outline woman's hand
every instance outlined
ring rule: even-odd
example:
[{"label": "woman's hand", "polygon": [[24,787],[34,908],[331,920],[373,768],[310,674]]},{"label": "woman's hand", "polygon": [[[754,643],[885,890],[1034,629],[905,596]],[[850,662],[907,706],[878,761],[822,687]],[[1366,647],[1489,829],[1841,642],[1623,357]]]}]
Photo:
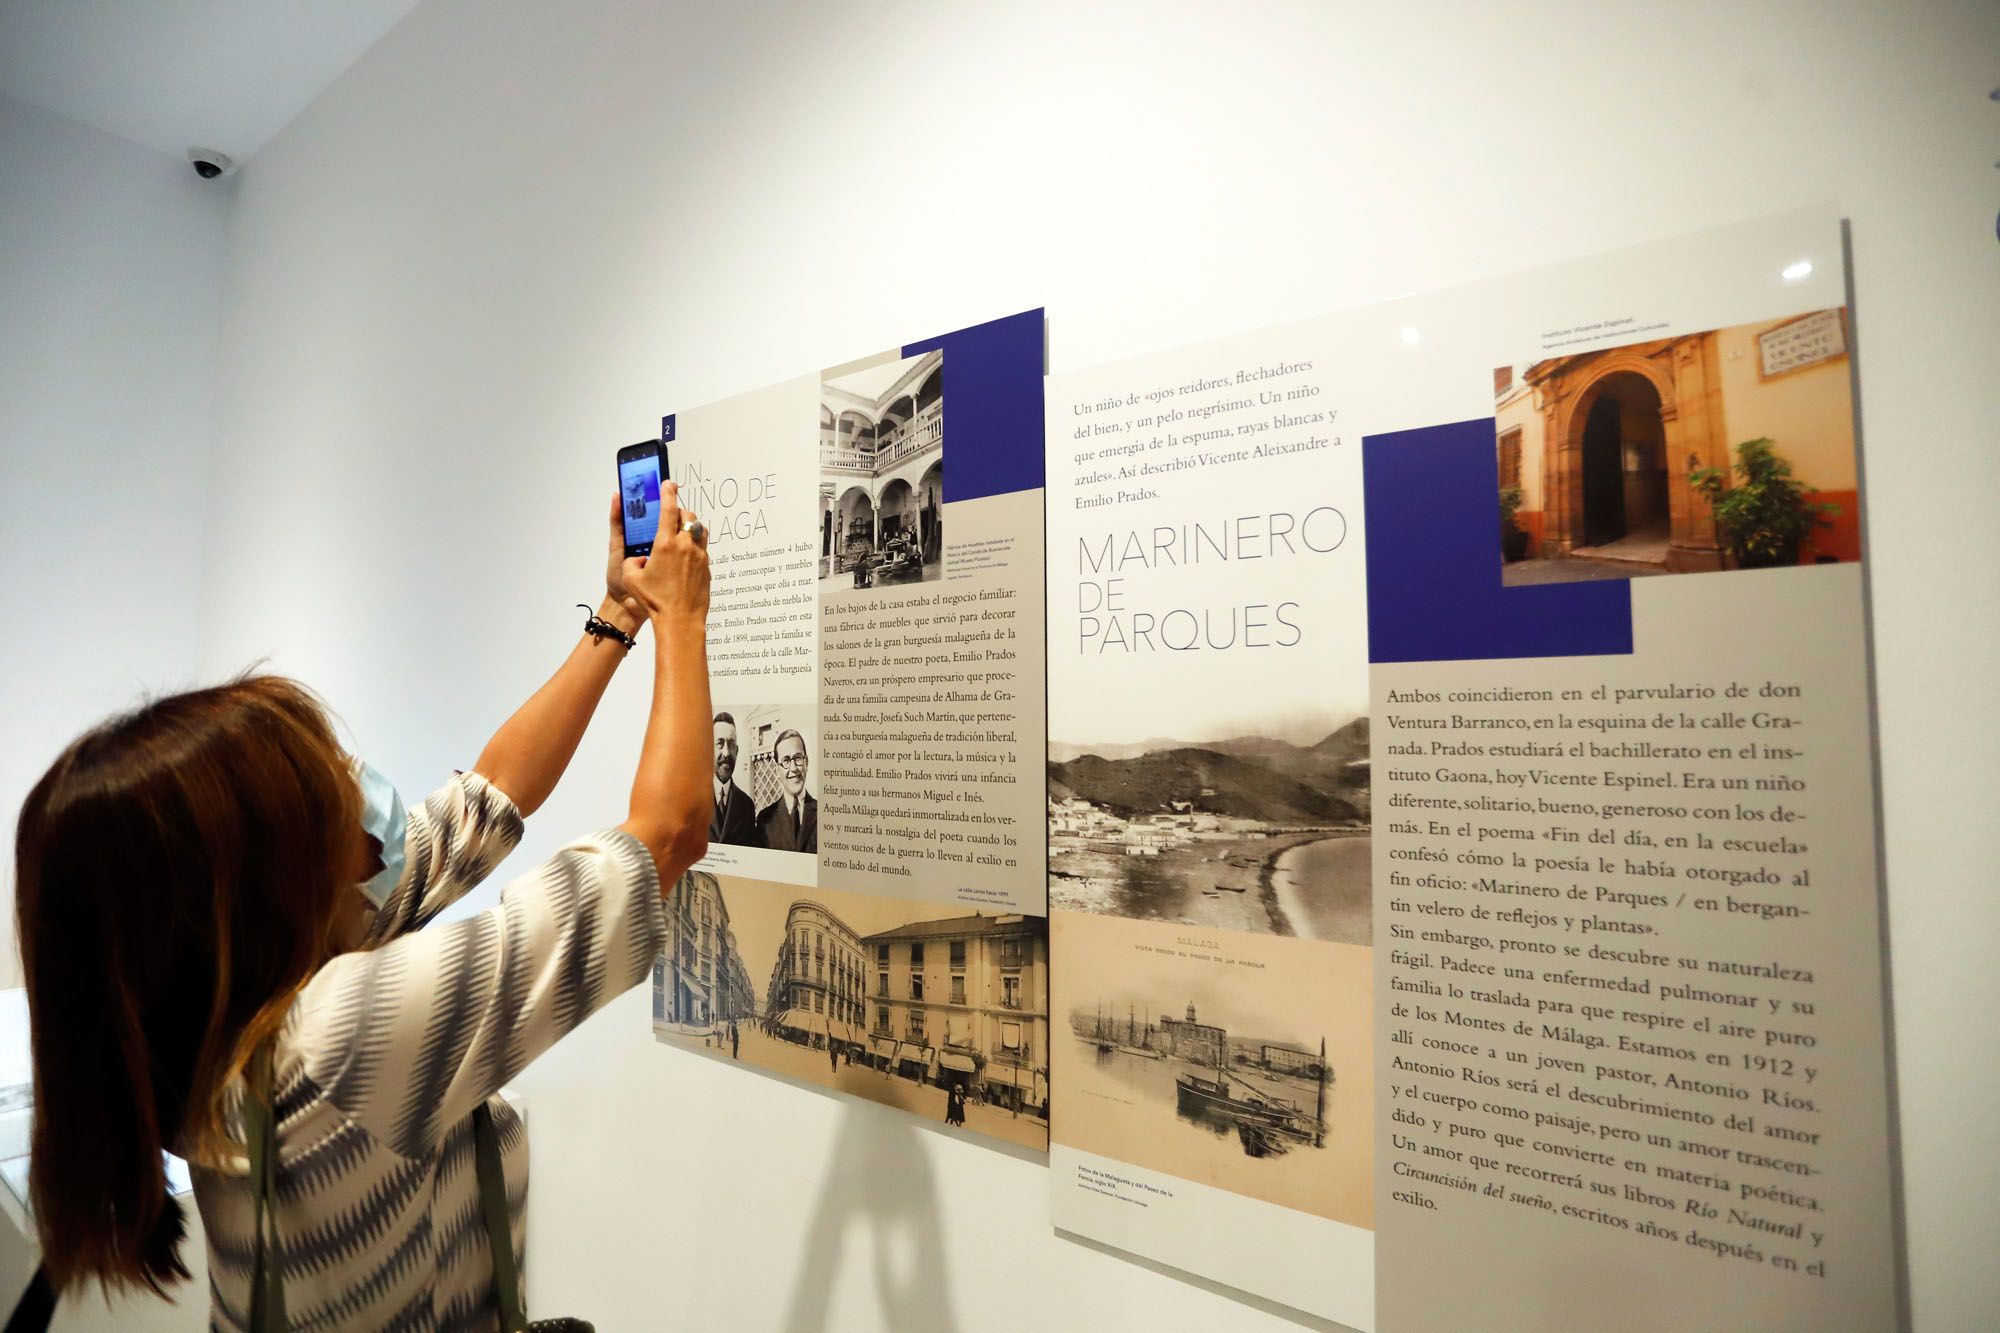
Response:
[{"label": "woman's hand", "polygon": [[622,534],[615,504],[613,515],[614,554],[621,558],[614,564],[608,592],[622,602],[629,597],[635,610],[655,623],[657,633],[663,621],[674,630],[690,625],[704,626],[709,606],[710,576],[705,538],[698,541],[690,531],[697,516],[678,507],[678,484],[669,481],[661,487],[661,524],[650,556],[622,558]]},{"label": "woman's hand", "polygon": [[[628,633],[632,633],[646,620],[646,611],[638,598],[627,585],[625,575],[624,537],[621,496],[614,490],[610,505],[606,586],[606,606],[598,613]],[[618,613],[609,610],[614,604]]]},{"label": "woman's hand", "polygon": [[629,818],[621,827],[644,843],[655,860],[663,898],[679,875],[705,853],[712,802],[712,728],[705,628],[710,596],[710,574],[706,544],[694,514],[680,509],[678,487],[670,482],[662,487],[661,521],[650,556],[622,561],[623,586],[637,599],[654,626],[655,675],[652,702],[633,786]]}]

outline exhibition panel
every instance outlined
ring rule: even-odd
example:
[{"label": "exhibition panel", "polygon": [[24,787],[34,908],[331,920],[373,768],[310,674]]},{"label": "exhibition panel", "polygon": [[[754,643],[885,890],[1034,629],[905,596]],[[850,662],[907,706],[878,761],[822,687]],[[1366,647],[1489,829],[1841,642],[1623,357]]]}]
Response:
[{"label": "exhibition panel", "polygon": [[1055,1225],[1361,1329],[1602,1327],[1642,1307],[1662,1326],[1891,1326],[1897,1311],[1870,720],[1843,240],[1837,217],[1814,210],[1050,378],[1050,851],[1055,1095],[1051,1183]]},{"label": "exhibition panel", "polygon": [[663,418],[662,443],[685,504],[710,522],[713,593],[709,646],[714,714],[714,796],[709,853],[672,895],[669,944],[655,964],[653,1020],[659,1038],[1037,1149],[1045,1147],[1049,1097],[1048,962],[1040,758],[1046,743],[1043,684],[1042,313],[1033,310]]},{"label": "exhibition panel", "polygon": [[[659,1039],[1050,1154],[1054,1226],[1360,1330],[1603,1324],[1641,1300],[1667,1322],[1893,1322],[1896,1296],[1857,460],[1843,238],[1833,214],[1810,210],[1417,298],[1182,347],[1046,380],[1039,310],[664,418],[671,474],[713,526],[714,805],[709,856],[676,888],[652,1006]],[[1447,1248],[1475,1282],[1436,1283],[1434,1256]]]}]

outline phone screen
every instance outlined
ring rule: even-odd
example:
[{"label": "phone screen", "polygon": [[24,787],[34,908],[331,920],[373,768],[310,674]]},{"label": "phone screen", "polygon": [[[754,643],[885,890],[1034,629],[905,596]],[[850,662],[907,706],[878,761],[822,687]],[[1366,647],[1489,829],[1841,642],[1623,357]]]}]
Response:
[{"label": "phone screen", "polygon": [[621,458],[619,465],[625,545],[629,547],[649,546],[654,543],[659,526],[661,501],[660,455],[655,451],[636,458]]}]

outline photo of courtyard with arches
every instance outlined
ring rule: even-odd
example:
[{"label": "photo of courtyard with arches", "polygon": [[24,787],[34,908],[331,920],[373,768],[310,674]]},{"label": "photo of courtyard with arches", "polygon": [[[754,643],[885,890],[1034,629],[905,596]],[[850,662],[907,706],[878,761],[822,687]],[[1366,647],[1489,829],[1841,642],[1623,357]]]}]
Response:
[{"label": "photo of courtyard with arches", "polygon": [[1502,578],[1506,586],[1722,570],[1848,562],[1860,559],[1856,452],[1844,307],[1496,368],[1494,382]]},{"label": "photo of courtyard with arches", "polygon": [[943,352],[935,351],[830,377],[822,382],[820,410],[820,524],[819,585],[823,594],[933,581],[942,577],[944,561],[942,522],[944,453],[943,410]]}]

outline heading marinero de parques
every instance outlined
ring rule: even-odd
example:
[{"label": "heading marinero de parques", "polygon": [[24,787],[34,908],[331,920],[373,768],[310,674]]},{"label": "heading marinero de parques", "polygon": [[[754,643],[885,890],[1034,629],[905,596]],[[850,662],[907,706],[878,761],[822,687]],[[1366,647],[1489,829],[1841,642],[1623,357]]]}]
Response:
[{"label": "heading marinero de parques", "polygon": [[1223,607],[1170,605],[1136,608],[1128,605],[1127,575],[1130,570],[1163,571],[1216,563],[1331,556],[1343,546],[1349,523],[1339,508],[1324,505],[1305,511],[1244,515],[1212,523],[1194,522],[1109,531],[1077,540],[1078,612],[1077,646],[1080,653],[1226,650],[1234,648],[1295,647],[1305,639],[1297,601],[1238,603]]}]

